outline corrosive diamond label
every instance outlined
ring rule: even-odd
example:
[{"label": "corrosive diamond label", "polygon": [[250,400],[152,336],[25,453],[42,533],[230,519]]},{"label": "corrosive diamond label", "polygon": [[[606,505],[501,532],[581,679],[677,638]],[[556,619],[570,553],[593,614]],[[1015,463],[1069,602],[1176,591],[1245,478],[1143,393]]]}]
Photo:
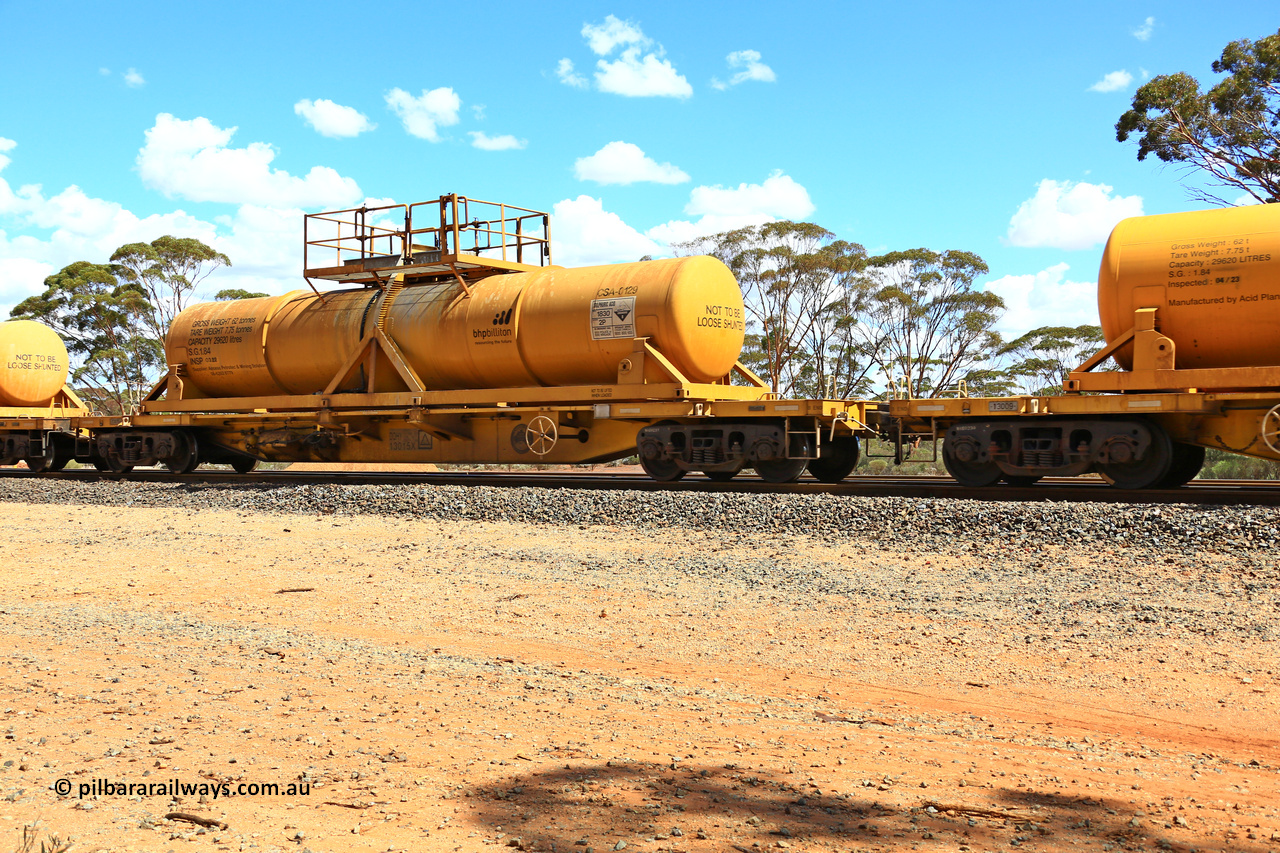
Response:
[{"label": "corrosive diamond label", "polygon": [[593,340],[628,338],[635,338],[635,296],[630,297],[591,300],[591,336]]}]

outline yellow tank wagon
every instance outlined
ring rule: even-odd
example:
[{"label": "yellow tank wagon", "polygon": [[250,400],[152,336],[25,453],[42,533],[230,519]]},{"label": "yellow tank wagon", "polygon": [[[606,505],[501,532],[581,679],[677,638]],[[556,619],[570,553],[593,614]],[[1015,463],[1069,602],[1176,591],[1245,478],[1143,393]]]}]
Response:
[{"label": "yellow tank wagon", "polygon": [[166,341],[168,372],[133,416],[84,418],[94,463],[116,471],[159,462],[180,473],[205,462],[227,462],[246,472],[259,460],[282,461],[584,464],[637,456],[652,477],[672,481],[693,470],[724,480],[749,467],[768,480],[787,483],[808,470],[821,479],[839,481],[854,469],[873,403],[837,400],[782,400],[738,361],[745,333],[743,296],[731,272],[715,258],[695,257],[568,269],[550,263],[549,217],[543,212],[446,195],[433,202],[307,215],[303,278],[347,285],[347,289],[296,291],[282,296],[193,306],[176,317]]},{"label": "yellow tank wagon", "polygon": [[[1106,245],[1099,274],[1099,314],[1107,346],[1069,375],[1062,395],[891,401],[887,426],[897,437],[927,435],[943,438],[941,455],[949,473],[965,485],[1030,484],[1044,476],[1097,472],[1117,487],[1138,489],[1181,486],[1200,472],[1206,447],[1280,461],[1280,204],[1246,207],[1134,218],[1118,223]],[[1121,370],[1097,371],[1111,357]]]},{"label": "yellow tank wagon", "polygon": [[0,465],[11,465],[23,460],[33,470],[59,470],[75,455],[76,432],[73,419],[89,412],[67,384],[70,363],[67,349],[54,330],[38,322],[27,320],[0,322]]}]

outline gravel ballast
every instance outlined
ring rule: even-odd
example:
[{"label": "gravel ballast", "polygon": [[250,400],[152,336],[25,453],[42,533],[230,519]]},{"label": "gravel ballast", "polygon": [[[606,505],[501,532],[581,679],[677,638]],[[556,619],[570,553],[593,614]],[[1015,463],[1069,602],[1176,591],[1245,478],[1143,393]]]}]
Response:
[{"label": "gravel ballast", "polygon": [[814,535],[833,540],[869,541],[880,546],[983,550],[990,547],[1062,545],[1083,548],[1120,546],[1160,552],[1273,550],[1280,542],[1280,509],[1270,507],[1119,504],[1071,502],[995,502],[926,498],[625,491],[476,487],[441,485],[368,485],[236,486],[111,482],[79,483],[55,480],[7,480],[0,484],[0,500],[37,504],[209,508],[265,513],[403,516],[422,519],[499,521],[538,524],[599,524],[652,529],[672,528],[780,535]]}]

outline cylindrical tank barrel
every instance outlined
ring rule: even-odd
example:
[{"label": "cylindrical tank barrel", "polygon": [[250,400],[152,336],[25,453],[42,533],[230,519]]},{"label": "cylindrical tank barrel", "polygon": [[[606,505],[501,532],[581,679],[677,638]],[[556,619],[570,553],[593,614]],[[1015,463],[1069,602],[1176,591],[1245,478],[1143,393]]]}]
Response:
[{"label": "cylindrical tank barrel", "polygon": [[[1103,255],[1098,284],[1100,320],[1104,335],[1109,343],[1133,327],[1135,308],[1158,308],[1159,332],[1174,341],[1177,368],[1217,368],[1280,365],[1280,203],[1133,218],[1120,222],[1112,232]],[[1132,367],[1132,346],[1125,346],[1115,356],[1124,370]]]},{"label": "cylindrical tank barrel", "polygon": [[[429,390],[616,383],[619,362],[633,352],[633,338],[644,337],[692,382],[710,382],[728,375],[740,353],[744,336],[743,299],[731,271],[716,259],[703,256],[573,269],[552,267],[532,272],[495,275],[471,284],[469,297],[455,280],[382,291],[365,289],[316,294],[300,290],[283,296],[192,306],[177,317],[165,342],[169,364],[185,364],[187,380],[212,397],[315,393],[323,390],[382,316],[384,329]],[[395,381],[389,369],[380,371],[373,391],[394,389]],[[360,386],[360,373],[347,385]]]},{"label": "cylindrical tank barrel", "polygon": [[0,323],[0,406],[41,406],[49,404],[53,398],[65,385],[69,369],[68,351],[56,332],[39,322],[28,320],[17,320]]}]

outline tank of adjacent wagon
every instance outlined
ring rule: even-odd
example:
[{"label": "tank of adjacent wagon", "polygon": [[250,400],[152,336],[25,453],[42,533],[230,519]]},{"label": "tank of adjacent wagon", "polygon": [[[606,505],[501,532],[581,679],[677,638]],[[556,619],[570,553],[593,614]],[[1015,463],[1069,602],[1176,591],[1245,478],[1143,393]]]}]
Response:
[{"label": "tank of adjacent wagon", "polygon": [[[743,298],[731,271],[713,257],[686,258],[571,269],[550,267],[538,271],[495,275],[473,284],[470,296],[454,281],[415,285],[396,291],[364,289],[324,293],[298,291],[281,296],[192,306],[176,318],[166,341],[168,362],[186,364],[185,379],[210,396],[253,396],[321,392],[385,311],[383,327],[429,390],[604,384],[617,382],[618,363],[633,351],[633,338],[644,337],[693,382],[710,382],[727,375],[738,358],[744,339]],[[371,391],[392,390],[395,379],[389,370]]]},{"label": "tank of adjacent wagon", "polygon": [[68,351],[55,331],[40,323],[28,320],[0,322],[0,406],[47,406],[65,385],[69,368]]},{"label": "tank of adjacent wagon", "polygon": [[[1178,368],[1220,368],[1280,365],[1280,203],[1132,218],[1120,222],[1112,232],[1102,259],[1098,285],[1101,325],[1108,344],[1133,327],[1136,308],[1158,308],[1159,332],[1175,341]],[[1132,368],[1132,347],[1119,350],[1115,360],[1125,369]]]}]

